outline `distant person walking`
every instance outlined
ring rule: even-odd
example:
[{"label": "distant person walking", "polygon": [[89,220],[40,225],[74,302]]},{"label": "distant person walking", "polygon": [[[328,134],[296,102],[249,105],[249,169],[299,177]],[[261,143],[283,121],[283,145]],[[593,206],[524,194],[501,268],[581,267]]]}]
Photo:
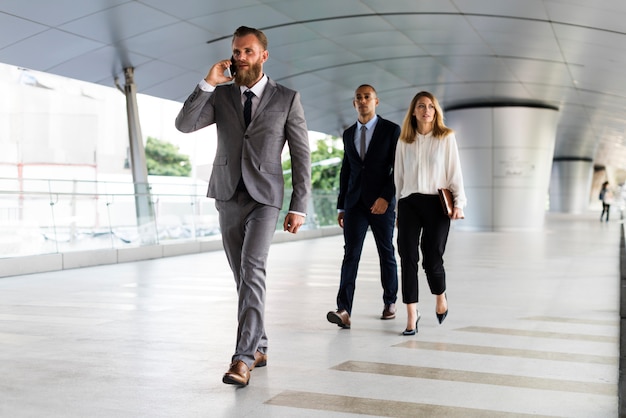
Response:
[{"label": "distant person walking", "polygon": [[609,183],[610,182],[606,181],[602,184],[602,188],[599,194],[599,198],[602,202],[602,212],[600,217],[600,221],[602,221],[605,214],[606,214],[606,222],[609,222],[610,205],[613,199],[613,194],[609,187]]}]

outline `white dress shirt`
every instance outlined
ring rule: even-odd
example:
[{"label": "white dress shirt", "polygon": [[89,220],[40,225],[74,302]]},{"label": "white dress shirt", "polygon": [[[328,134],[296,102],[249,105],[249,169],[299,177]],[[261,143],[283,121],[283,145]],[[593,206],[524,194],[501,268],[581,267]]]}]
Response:
[{"label": "white dress shirt", "polygon": [[363,124],[357,120],[357,128],[355,132],[354,139],[354,143],[358,153],[360,149],[360,141],[361,127],[364,126],[366,127],[366,145],[365,147],[366,153],[372,138],[374,129],[378,120],[378,115],[374,115],[374,117],[365,124]]},{"label": "white dress shirt", "polygon": [[434,195],[438,194],[438,188],[448,188],[453,194],[455,207],[464,208],[467,200],[465,194],[460,161],[455,136],[451,134],[443,138],[434,138],[431,132],[425,135],[417,134],[415,142],[409,144],[399,139],[396,150],[394,172],[397,200],[415,193]]}]

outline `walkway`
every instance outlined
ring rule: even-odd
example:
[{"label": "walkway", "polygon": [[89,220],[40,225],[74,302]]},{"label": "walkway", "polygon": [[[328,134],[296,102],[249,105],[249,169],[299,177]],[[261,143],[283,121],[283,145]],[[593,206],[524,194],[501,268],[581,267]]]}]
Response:
[{"label": "walkway", "polygon": [[397,320],[380,321],[382,307],[376,251],[369,235],[359,276],[351,330],[342,330],[326,321],[326,312],[334,308],[343,243],[341,236],[274,244],[269,263],[267,319],[271,348],[267,367],[254,369],[249,387],[238,389],[220,382],[233,350],[236,324],[235,288],[224,255],[220,251],[209,253],[0,279],[0,417],[290,417],[518,417],[523,416],[616,417],[619,345],[619,222],[600,223],[594,213],[577,216],[548,214],[544,231],[495,233],[451,231],[447,254],[449,316],[440,327],[434,315],[434,298],[428,294],[425,280],[420,281],[422,318],[418,336],[402,337],[406,316],[402,303]]}]

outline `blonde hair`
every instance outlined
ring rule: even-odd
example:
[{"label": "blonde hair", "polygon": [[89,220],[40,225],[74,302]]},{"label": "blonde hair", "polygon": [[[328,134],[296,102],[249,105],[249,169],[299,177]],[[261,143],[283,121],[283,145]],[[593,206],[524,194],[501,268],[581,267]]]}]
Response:
[{"label": "blonde hair", "polygon": [[417,120],[413,113],[419,99],[425,97],[431,100],[435,108],[435,113],[433,121],[433,128],[432,133],[435,138],[441,139],[454,132],[453,130],[444,125],[443,111],[438,101],[432,93],[425,91],[421,91],[415,95],[411,102],[407,112],[404,118],[399,139],[409,144],[414,142],[417,134]]}]

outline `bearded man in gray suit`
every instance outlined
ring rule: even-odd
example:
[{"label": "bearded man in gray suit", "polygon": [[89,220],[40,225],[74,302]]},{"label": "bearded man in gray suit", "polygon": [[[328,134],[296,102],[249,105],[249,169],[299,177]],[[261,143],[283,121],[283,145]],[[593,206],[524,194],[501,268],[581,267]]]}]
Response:
[{"label": "bearded man in gray suit", "polygon": [[[223,382],[240,386],[248,385],[252,368],[266,366],[268,342],[264,324],[266,262],[284,196],[284,182],[281,160],[282,151],[286,141],[291,155],[293,188],[289,209],[283,224],[284,230],[295,234],[305,221],[307,203],[311,193],[310,174],[310,154],[308,132],[299,93],[274,82],[263,71],[263,64],[268,58],[267,39],[263,31],[243,26],[235,30],[232,41],[232,60],[222,60],[214,64],[185,102],[176,119],[176,128],[183,132],[192,132],[215,123],[217,128],[217,149],[207,195],[215,199],[225,252],[234,275],[238,296],[238,325],[236,347],[228,370],[223,377]],[[236,71],[234,77],[227,74],[232,63]]]}]

